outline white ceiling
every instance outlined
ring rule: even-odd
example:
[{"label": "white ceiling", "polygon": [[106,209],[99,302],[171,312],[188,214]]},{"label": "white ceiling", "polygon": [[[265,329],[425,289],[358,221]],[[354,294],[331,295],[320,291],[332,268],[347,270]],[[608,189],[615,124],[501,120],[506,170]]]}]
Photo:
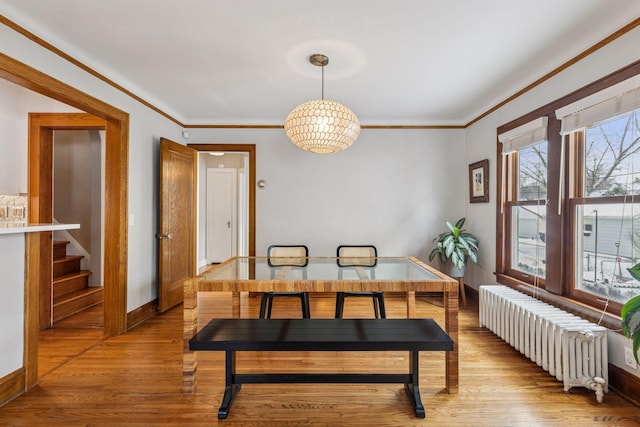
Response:
[{"label": "white ceiling", "polygon": [[463,125],[640,16],[639,0],[226,0],[24,0],[8,2],[0,1],[2,14],[185,124],[281,125],[289,112],[298,104],[321,96],[321,69],[308,63],[310,53],[323,53],[331,59],[325,70],[325,97],[348,105],[358,116],[363,125]]}]

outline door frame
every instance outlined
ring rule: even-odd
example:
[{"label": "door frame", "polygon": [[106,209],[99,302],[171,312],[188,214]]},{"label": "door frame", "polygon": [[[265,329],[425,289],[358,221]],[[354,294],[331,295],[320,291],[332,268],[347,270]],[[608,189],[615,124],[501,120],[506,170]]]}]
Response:
[{"label": "door frame", "polygon": [[[106,121],[105,152],[105,265],[104,291],[105,311],[104,334],[110,336],[126,333],[127,325],[126,299],[127,295],[127,249],[128,243],[127,226],[129,121],[129,114],[8,56],[0,52],[0,77],[13,83],[101,118]],[[38,281],[41,276],[39,271],[42,233],[26,233],[24,347],[24,377],[21,381],[24,391],[36,385],[38,381],[37,351],[38,341],[38,308],[39,292]],[[29,208],[37,210],[37,205]]]},{"label": "door frame", "polygon": [[[53,148],[54,130],[104,130],[106,126],[105,120],[86,113],[29,113],[28,167],[29,171],[28,182],[28,206],[29,212],[28,219],[30,223],[53,223]],[[42,232],[40,236],[40,255],[38,268],[40,272],[39,289],[39,329],[53,327],[52,298],[52,232]],[[113,309],[110,305],[113,301],[104,301],[104,308],[105,323],[107,317],[112,315]]]},{"label": "door frame", "polygon": [[255,256],[256,240],[256,150],[255,144],[219,144],[198,143],[194,144],[187,144],[188,147],[200,152],[216,151],[221,152],[230,152],[247,153],[249,157],[248,186],[249,187],[248,202],[248,256]]}]

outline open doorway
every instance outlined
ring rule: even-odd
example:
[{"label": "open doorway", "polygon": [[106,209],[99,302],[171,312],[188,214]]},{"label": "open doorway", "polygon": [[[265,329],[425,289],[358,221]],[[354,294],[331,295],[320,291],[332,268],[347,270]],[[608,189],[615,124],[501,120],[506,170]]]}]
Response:
[{"label": "open doorway", "polygon": [[[255,256],[256,198],[256,147],[252,144],[207,144],[202,143],[186,145],[199,153],[198,200],[198,232],[197,255],[198,267],[202,268],[209,264],[223,261],[229,258],[228,253],[232,256]],[[218,184],[228,190],[213,191],[209,198],[212,204],[225,192],[231,194],[222,198],[229,200],[221,205],[223,214],[218,221],[218,226],[224,235],[226,229],[231,237],[222,237],[222,242],[227,242],[220,244],[214,233],[212,237],[207,238],[207,218],[212,211],[207,212],[207,169],[218,170]],[[219,252],[207,256],[207,245]],[[231,175],[236,176],[230,178],[228,172],[224,173],[219,171],[224,169],[232,169]],[[215,177],[217,172],[209,171]],[[213,155],[209,153],[215,153],[223,155]]]},{"label": "open doorway", "polygon": [[40,269],[47,272],[47,278],[42,275],[38,285],[39,329],[37,351],[37,378],[42,377],[65,361],[76,356],[87,348],[97,344],[104,338],[105,312],[103,301],[104,267],[104,172],[106,120],[84,113],[30,113],[29,160],[31,166],[28,181],[30,201],[37,202],[39,221],[57,223],[80,223],[79,230],[53,232],[40,249]]},{"label": "open doorway", "polygon": [[199,152],[198,158],[198,248],[197,252],[198,268],[222,262],[234,256],[248,256],[249,241],[249,152],[240,152],[209,151],[211,152]]},{"label": "open doorway", "polygon": [[[73,316],[102,303],[104,239],[104,130],[90,129],[75,129],[71,130],[54,130],[53,145],[53,223],[80,224],[80,229],[54,231],[53,236],[54,245],[53,314],[54,327],[63,319]],[[93,329],[97,324],[96,319],[88,323]],[[81,328],[83,323],[76,323]]]},{"label": "open doorway", "polygon": [[[103,171],[104,145],[99,133],[105,136],[106,121],[86,113],[29,113],[29,161],[28,194],[30,210],[28,221],[46,223],[80,223],[80,231],[61,236],[45,236],[42,243],[39,267],[42,272],[39,283],[39,329],[52,327],[55,321],[102,302],[103,240],[103,215],[104,184]],[[98,274],[92,281],[93,287],[89,287],[90,272],[80,267],[83,260],[85,267],[91,267],[91,258]]]},{"label": "open doorway", "polygon": [[[206,236],[198,237],[198,219],[206,221],[206,213],[198,215],[198,190],[206,191],[206,185],[198,182],[198,170],[203,169],[206,178],[206,168],[198,168],[198,152],[216,152],[243,153],[244,170],[236,172],[238,176],[246,174],[247,178],[241,177],[235,181],[247,181],[241,196],[236,195],[237,199],[246,202],[246,208],[236,208],[248,219],[239,221],[246,225],[235,234],[245,236],[237,245],[241,251],[249,256],[255,256],[255,145],[243,144],[190,144],[185,146],[161,137],[160,144],[159,186],[160,198],[158,220],[159,225],[157,236],[159,240],[158,281],[159,311],[162,313],[183,302],[184,282],[197,274],[198,254],[198,243],[202,243],[202,248],[206,248]],[[225,228],[232,228],[231,220],[237,217],[233,213],[230,219],[224,219]],[[206,249],[201,249],[201,257],[206,265]],[[206,201],[206,194],[200,198]],[[206,224],[201,229],[206,230]]]}]

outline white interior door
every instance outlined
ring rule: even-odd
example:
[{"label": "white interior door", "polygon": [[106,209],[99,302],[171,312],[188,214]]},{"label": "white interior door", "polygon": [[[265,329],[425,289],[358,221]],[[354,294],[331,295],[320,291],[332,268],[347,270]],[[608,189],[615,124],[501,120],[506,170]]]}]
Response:
[{"label": "white interior door", "polygon": [[238,199],[237,190],[237,169],[217,168],[207,168],[206,227],[206,257],[208,263],[219,263],[237,254],[237,203]]}]

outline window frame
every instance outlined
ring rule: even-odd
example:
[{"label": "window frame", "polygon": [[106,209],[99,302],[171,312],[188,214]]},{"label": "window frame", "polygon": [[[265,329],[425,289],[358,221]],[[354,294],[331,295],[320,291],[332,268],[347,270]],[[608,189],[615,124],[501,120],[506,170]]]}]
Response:
[{"label": "window frame", "polygon": [[[571,237],[567,253],[567,280],[566,292],[567,296],[580,302],[591,306],[603,308],[604,297],[583,290],[578,287],[577,272],[577,242],[580,235],[584,233],[584,229],[578,230],[577,226],[579,221],[577,213],[577,206],[602,205],[620,205],[640,202],[640,197],[624,195],[589,197],[584,194],[586,143],[587,143],[584,129],[580,129],[569,136],[569,146],[574,155],[567,157],[566,171],[573,168],[572,175],[573,184],[566,195],[567,209],[567,228]],[[610,299],[607,303],[610,310],[619,315],[623,303]],[[628,201],[631,196],[632,202]]]},{"label": "window frame", "polygon": [[[513,208],[520,206],[540,206],[540,199],[530,200],[519,200],[518,195],[519,183],[519,150],[504,156],[503,161],[509,161],[509,172],[510,183],[508,184],[509,192],[507,199],[504,202],[504,208],[503,213],[505,217],[505,242],[508,242],[505,252],[505,272],[511,276],[521,281],[544,289],[546,286],[546,275],[543,277],[527,273],[514,267],[513,250],[513,232],[515,224],[513,222]],[[545,249],[545,265],[547,263]]]},{"label": "window frame", "polygon": [[[546,270],[545,279],[536,285],[513,269],[509,268],[511,260],[511,225],[507,211],[518,201],[514,194],[514,175],[518,173],[512,161],[503,164],[510,156],[502,156],[502,144],[496,136],[497,158],[497,185],[496,226],[496,282],[536,295],[541,299],[591,320],[601,320],[604,326],[619,328],[619,317],[621,304],[612,301],[603,316],[603,306],[594,295],[575,288],[575,260],[574,253],[576,248],[575,235],[576,215],[572,214],[580,198],[571,199],[571,195],[579,194],[574,190],[583,184],[582,174],[574,173],[575,167],[569,168],[571,160],[580,154],[584,143],[579,140],[580,136],[574,137],[572,143],[578,145],[570,145],[570,137],[560,136],[561,122],[555,115],[556,110],[636,75],[640,74],[640,60],[609,75],[497,128],[497,136],[539,117],[548,116],[547,135],[548,146],[547,185],[547,219],[545,235],[546,245]],[[505,175],[511,178],[510,182],[503,182]],[[564,176],[561,183],[561,174],[564,169]],[[568,155],[572,149],[574,156]],[[597,203],[601,203],[604,199],[598,199]],[[563,157],[564,165],[560,164]]]}]

